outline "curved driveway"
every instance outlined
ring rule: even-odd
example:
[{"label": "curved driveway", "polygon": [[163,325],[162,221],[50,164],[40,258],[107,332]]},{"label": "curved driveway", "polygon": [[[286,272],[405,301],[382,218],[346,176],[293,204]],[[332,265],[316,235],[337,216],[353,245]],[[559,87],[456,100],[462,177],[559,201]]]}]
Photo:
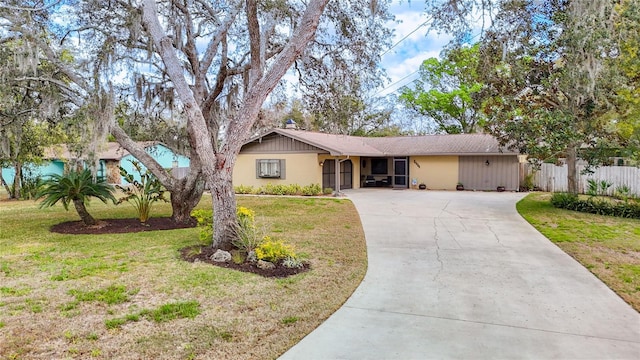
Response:
[{"label": "curved driveway", "polygon": [[514,204],[524,195],[516,193],[455,192],[362,189],[350,191],[346,194],[355,203],[364,227],[368,249],[369,267],[364,280],[347,302],[324,323],[281,357],[287,359],[422,359],[428,358],[495,359],[533,358],[538,359],[640,359],[640,315],[588,271],[546,239],[517,214]]}]

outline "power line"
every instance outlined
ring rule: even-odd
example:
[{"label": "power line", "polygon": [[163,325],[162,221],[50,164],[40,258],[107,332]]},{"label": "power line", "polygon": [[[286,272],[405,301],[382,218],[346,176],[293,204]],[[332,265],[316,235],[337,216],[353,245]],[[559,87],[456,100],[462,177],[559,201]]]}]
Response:
[{"label": "power line", "polygon": [[381,56],[383,56],[402,42],[422,27],[426,25],[432,20],[429,17],[426,21],[420,24],[413,30],[398,41],[394,44],[391,47],[381,54]]},{"label": "power line", "polygon": [[375,96],[390,88],[391,88],[404,80],[416,74],[421,70],[419,69],[415,71],[398,80],[386,87],[380,90],[373,95],[374,96]]}]

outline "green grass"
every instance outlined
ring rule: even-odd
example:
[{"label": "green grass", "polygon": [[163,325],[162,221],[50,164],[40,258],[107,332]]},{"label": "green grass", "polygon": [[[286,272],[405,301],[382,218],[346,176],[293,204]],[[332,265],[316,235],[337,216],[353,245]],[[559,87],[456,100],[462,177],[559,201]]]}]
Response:
[{"label": "green grass", "polygon": [[589,214],[555,208],[549,202],[550,194],[544,193],[532,193],[523,199],[516,205],[520,214],[539,231],[567,253],[573,257],[593,273],[637,310],[640,311],[640,220],[619,218]]},{"label": "green grass", "polygon": [[124,285],[112,285],[104,289],[89,291],[75,290],[70,290],[68,293],[76,298],[77,301],[100,301],[110,305],[123,303],[129,301],[131,295],[134,295],[139,291],[135,290],[128,291]]},{"label": "green grass", "polygon": [[[179,256],[179,249],[200,244],[197,228],[141,233],[94,235],[66,235],[48,232],[50,227],[61,222],[80,220],[74,211],[66,211],[60,206],[42,209],[33,201],[0,201],[0,354],[0,358],[92,358],[275,358],[315,328],[344,302],[360,282],[366,270],[366,256],[364,236],[357,213],[351,201],[328,198],[249,197],[238,197],[238,204],[256,211],[256,223],[273,237],[280,238],[293,245],[312,266],[311,271],[285,279],[271,279],[205,264],[183,262]],[[137,217],[132,207],[108,205],[93,200],[88,209],[96,219]],[[154,204],[151,216],[169,216],[170,204]],[[211,198],[207,195],[198,208],[211,208]],[[336,217],[344,226],[335,226]],[[52,349],[50,343],[62,344]]]}]

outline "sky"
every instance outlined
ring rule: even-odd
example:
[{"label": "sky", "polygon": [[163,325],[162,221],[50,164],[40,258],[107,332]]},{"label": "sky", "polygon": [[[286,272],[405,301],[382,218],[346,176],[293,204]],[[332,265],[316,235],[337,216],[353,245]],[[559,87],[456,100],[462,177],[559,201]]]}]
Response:
[{"label": "sky", "polygon": [[434,31],[427,32],[428,28],[425,24],[427,17],[424,11],[425,1],[402,1],[394,0],[389,10],[395,15],[397,23],[392,23],[388,26],[393,28],[395,33],[391,48],[382,58],[381,67],[385,69],[390,80],[386,82],[384,89],[379,90],[378,95],[382,96],[390,94],[413,81],[419,77],[418,70],[423,61],[432,57],[439,57],[440,52],[452,37],[445,34],[438,34]]}]

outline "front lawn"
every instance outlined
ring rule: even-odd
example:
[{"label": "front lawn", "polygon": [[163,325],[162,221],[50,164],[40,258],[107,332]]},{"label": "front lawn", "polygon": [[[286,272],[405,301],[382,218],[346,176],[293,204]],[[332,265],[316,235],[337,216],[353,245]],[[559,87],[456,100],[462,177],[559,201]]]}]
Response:
[{"label": "front lawn", "polygon": [[[199,243],[197,228],[107,235],[66,235],[48,232],[51,226],[60,222],[79,219],[74,211],[67,212],[60,206],[41,210],[33,201],[0,201],[0,358],[191,359],[261,359],[276,358],[316,327],[342,304],[359,284],[366,271],[366,250],[363,231],[356,211],[351,201],[328,198],[238,197],[239,205],[255,210],[257,224],[264,227],[269,235],[289,241],[312,267],[310,271],[284,279],[267,278],[199,263],[188,263],[180,259],[178,250]],[[88,211],[98,219],[136,217],[134,209],[124,204],[116,207],[92,201]],[[155,204],[151,216],[169,216],[169,204]],[[198,208],[210,208],[211,198],[206,195]]]},{"label": "front lawn", "polygon": [[518,212],[540,232],[592,272],[635,309],[640,312],[640,220],[590,214],[554,208],[549,201],[551,194],[545,193],[532,193],[520,201],[517,205]]}]

